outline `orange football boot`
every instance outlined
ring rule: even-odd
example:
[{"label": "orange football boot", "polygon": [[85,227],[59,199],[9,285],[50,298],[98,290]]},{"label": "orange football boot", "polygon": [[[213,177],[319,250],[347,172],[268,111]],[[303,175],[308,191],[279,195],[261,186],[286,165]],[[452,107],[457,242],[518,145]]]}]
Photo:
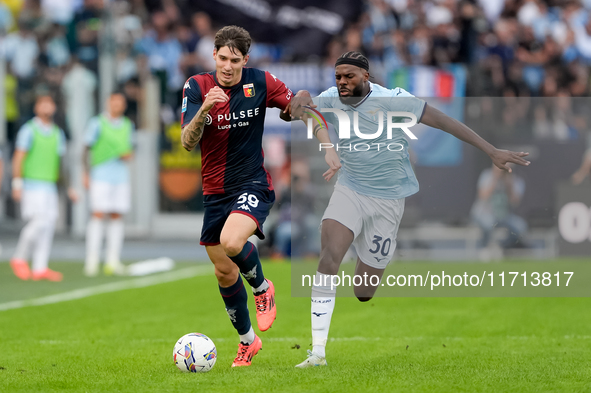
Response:
[{"label": "orange football boot", "polygon": [[269,329],[272,325],[276,317],[275,294],[274,286],[272,282],[267,279],[269,286],[266,292],[260,295],[255,295],[256,314],[257,322],[258,326],[261,331],[265,331]]},{"label": "orange football boot", "polygon": [[254,342],[249,345],[246,345],[241,342],[239,345],[238,352],[236,357],[232,364],[232,367],[250,366],[252,359],[262,348],[262,343],[261,339],[256,335]]},{"label": "orange football boot", "polygon": [[28,280],[31,276],[31,272],[28,265],[27,261],[19,259],[13,259],[10,261],[10,265],[14,273],[19,279],[24,280]]},{"label": "orange football boot", "polygon": [[45,280],[49,281],[58,282],[62,281],[63,277],[63,274],[59,272],[47,268],[44,270],[39,272],[35,272],[35,270],[32,274],[32,280],[35,281]]}]

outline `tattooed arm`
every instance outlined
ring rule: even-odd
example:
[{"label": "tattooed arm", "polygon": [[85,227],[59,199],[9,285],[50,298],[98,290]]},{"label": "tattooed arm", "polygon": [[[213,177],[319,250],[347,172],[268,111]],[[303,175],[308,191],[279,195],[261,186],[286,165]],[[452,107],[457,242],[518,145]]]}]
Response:
[{"label": "tattooed arm", "polygon": [[198,143],[202,137],[206,118],[209,112],[216,103],[224,102],[228,101],[228,97],[220,87],[216,86],[210,89],[203,104],[197,113],[190,122],[189,124],[182,129],[181,138],[182,145],[187,151],[191,151]]},{"label": "tattooed arm", "polygon": [[182,129],[181,137],[181,141],[184,148],[188,151],[190,151],[195,148],[202,136],[206,117],[209,111],[204,110],[204,107],[201,107],[196,115],[187,126]]}]

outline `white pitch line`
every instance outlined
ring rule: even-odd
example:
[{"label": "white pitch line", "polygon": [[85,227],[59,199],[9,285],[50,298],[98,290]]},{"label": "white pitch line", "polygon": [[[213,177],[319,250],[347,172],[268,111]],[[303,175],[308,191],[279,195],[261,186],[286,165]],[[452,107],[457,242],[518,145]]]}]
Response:
[{"label": "white pitch line", "polygon": [[[469,338],[465,337],[443,337],[423,336],[407,337],[409,336],[391,337],[370,337],[356,336],[354,337],[332,337],[328,339],[331,342],[343,342],[360,341],[364,342],[387,341],[407,341],[409,342],[431,340],[440,340],[441,342],[456,341],[479,341],[489,339],[492,337]],[[293,343],[311,341],[311,337],[264,337],[263,342],[284,342]],[[70,340],[66,341],[58,340],[40,340],[36,343],[40,345],[70,345],[83,342],[84,341]],[[166,343],[172,341],[167,338],[160,338],[156,339],[136,339],[127,342],[130,344],[136,344],[143,345],[147,343]],[[523,341],[535,339],[548,339],[548,337],[524,336],[505,336],[503,337],[493,337],[496,339],[514,341]],[[591,336],[587,335],[567,335],[563,336],[549,337],[553,340],[591,340]],[[215,343],[236,342],[238,338],[216,337],[210,337]],[[100,343],[101,339],[96,341]]]},{"label": "white pitch line", "polygon": [[198,276],[209,274],[213,271],[213,265],[206,265],[204,266],[196,266],[152,276],[143,277],[134,279],[78,289],[66,292],[34,299],[14,301],[0,304],[0,312],[15,309],[33,306],[39,306],[84,298],[100,294],[120,291],[128,289],[141,288]]}]

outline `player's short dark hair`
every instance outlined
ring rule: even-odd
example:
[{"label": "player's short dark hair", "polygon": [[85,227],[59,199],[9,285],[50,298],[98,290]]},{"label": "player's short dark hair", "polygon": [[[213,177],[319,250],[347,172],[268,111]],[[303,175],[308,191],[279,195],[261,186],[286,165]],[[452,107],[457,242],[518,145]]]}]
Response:
[{"label": "player's short dark hair", "polygon": [[46,99],[50,99],[55,103],[56,101],[52,94],[48,91],[40,91],[36,93],[35,98],[35,103],[37,103],[41,101]]},{"label": "player's short dark hair", "polygon": [[109,95],[109,99],[110,98],[114,96],[117,95],[124,96],[122,97],[126,98],[126,96],[122,88],[117,88],[117,89],[112,91]]},{"label": "player's short dark hair", "polygon": [[248,31],[241,27],[233,25],[223,27],[215,35],[214,43],[216,50],[218,50],[226,45],[232,53],[236,54],[236,49],[245,57],[249,52],[252,40]]}]

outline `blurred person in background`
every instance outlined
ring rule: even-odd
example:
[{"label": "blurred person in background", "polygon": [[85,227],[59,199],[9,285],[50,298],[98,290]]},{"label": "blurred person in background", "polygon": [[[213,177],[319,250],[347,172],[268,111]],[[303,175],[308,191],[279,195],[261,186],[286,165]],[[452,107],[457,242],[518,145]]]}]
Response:
[{"label": "blurred person in background", "polygon": [[62,80],[61,87],[61,93],[65,103],[66,123],[73,135],[73,139],[78,140],[84,128],[88,121],[96,112],[96,94],[98,87],[98,79],[95,73],[89,70],[79,62],[77,58],[74,56]]},{"label": "blurred person in background", "polygon": [[14,23],[14,19],[8,6],[2,2],[0,4],[0,36],[4,35],[13,28]]},{"label": "blurred person in background", "polygon": [[506,227],[509,232],[507,238],[503,240],[501,246],[505,248],[526,246],[524,238],[528,228],[526,221],[512,211],[519,205],[525,191],[525,182],[521,177],[493,166],[484,170],[479,177],[477,188],[477,198],[471,210],[472,218],[482,230],[481,247],[485,248],[489,246],[494,229],[498,227]]},{"label": "blurred person in background", "polygon": [[[56,110],[55,102],[50,95],[45,94],[37,97],[34,109],[36,116],[22,126],[17,135],[16,148],[12,163],[13,176],[12,183],[12,195],[14,200],[21,203],[22,217],[27,223],[21,232],[15,252],[10,264],[16,276],[23,280],[39,280],[62,281],[62,274],[47,268],[58,212],[57,182],[59,178],[68,186],[68,178],[65,172],[62,158],[66,150],[66,138],[64,133],[53,121],[53,116]],[[68,188],[68,195],[73,202],[77,201],[77,195],[73,189]],[[31,272],[27,261],[31,252],[33,260]]]},{"label": "blurred person in background", "polygon": [[316,218],[313,207],[316,199],[316,194],[310,181],[310,168],[308,162],[301,158],[295,158],[288,160],[284,169],[291,178],[287,187],[280,189],[276,187],[279,196],[279,217],[273,228],[273,259],[282,259],[286,257],[318,257],[320,247],[317,234],[320,223]]},{"label": "blurred person in background", "polygon": [[139,124],[139,109],[142,97],[142,90],[138,78],[133,77],[124,83],[123,88],[123,92],[125,96],[127,104],[127,108],[125,114],[132,122],[135,125],[139,128],[141,128],[141,124]]},{"label": "blurred person in background", "polygon": [[153,13],[151,19],[152,25],[152,29],[148,30],[145,34],[135,45],[137,51],[146,57],[147,64],[151,72],[159,77],[161,92],[161,102],[174,104],[177,100],[186,77],[181,72],[180,63],[183,53],[183,49],[179,41],[176,36],[172,34],[172,22],[167,14],[163,11],[158,11]]},{"label": "blurred person in background", "polygon": [[292,183],[291,174],[292,159],[291,154],[291,148],[288,144],[286,147],[286,159],[275,178],[274,185],[276,195],[279,195],[277,202],[278,217],[276,222],[272,225],[270,240],[272,252],[270,257],[274,260],[280,260],[285,258],[291,256],[291,221],[292,217],[291,210],[291,187]]},{"label": "blurred person in background", "polygon": [[17,78],[19,94],[17,96],[22,118],[27,119],[33,117],[32,107],[35,99],[33,89],[40,50],[37,39],[32,27],[32,23],[22,18],[18,19],[18,30],[9,34],[2,42],[0,46],[0,53],[5,56],[11,72]]},{"label": "blurred person in background", "polygon": [[211,18],[205,12],[199,12],[193,15],[192,20],[193,27],[196,32],[199,39],[195,50],[197,58],[197,67],[204,71],[215,68],[215,62],[211,57],[210,53],[213,46],[215,33],[212,27]]},{"label": "blurred person in background", "polygon": [[18,101],[18,81],[9,68],[5,75],[4,83],[5,103],[6,136],[12,152],[12,150],[18,129],[18,124],[20,116]]},{"label": "blurred person in background", "polygon": [[[116,92],[110,95],[107,104],[108,111],[90,119],[87,129],[85,139],[86,148],[83,155],[84,174],[83,179],[84,187],[89,190],[92,216],[87,226],[86,243],[86,256],[84,272],[87,276],[96,276],[99,270],[100,256],[105,230],[107,234],[107,244],[104,271],[106,275],[119,274],[124,274],[124,266],[119,262],[124,238],[124,228],[123,215],[129,211],[130,205],[130,187],[128,162],[132,155],[132,142],[134,127],[133,123],[124,114],[126,107],[126,99],[122,93]],[[109,222],[105,228],[104,220],[108,216]]]},{"label": "blurred person in background", "polygon": [[573,184],[578,185],[582,183],[589,175],[591,171],[591,135],[588,138],[588,147],[584,154],[580,167],[577,170],[571,177]]},{"label": "blurred person in background", "polygon": [[196,54],[196,48],[199,41],[199,36],[189,23],[180,23],[175,28],[176,36],[182,48],[182,57],[180,63],[180,68],[184,75],[192,75],[204,71],[199,67],[197,67],[198,61],[199,60]]},{"label": "blurred person in background", "polygon": [[74,16],[75,11],[75,7],[80,5],[81,1],[79,0],[42,0],[40,5],[46,18],[53,23],[61,25],[66,25],[71,22]]},{"label": "blurred person in background", "polygon": [[42,7],[41,0],[26,0],[22,2],[22,7],[18,14],[18,19],[26,20],[29,25],[34,32],[39,33],[43,31],[47,28],[50,23],[46,16],[46,14]]},{"label": "blurred person in background", "polygon": [[99,51],[99,34],[103,26],[104,0],[84,0],[83,7],[78,10],[68,27],[67,35],[71,53],[86,67],[94,73],[98,73]]},{"label": "blurred person in background", "polygon": [[292,256],[301,257],[317,257],[320,250],[319,237],[317,236],[320,223],[314,211],[314,206],[317,194],[314,190],[310,178],[310,170],[309,163],[304,160],[295,160],[292,164],[291,207],[291,240],[293,243],[291,247]]},{"label": "blurred person in background", "polygon": [[69,62],[71,57],[65,33],[65,28],[56,24],[51,26],[41,46],[42,51],[41,58],[43,64],[48,67],[53,68],[58,68],[66,66]]}]

